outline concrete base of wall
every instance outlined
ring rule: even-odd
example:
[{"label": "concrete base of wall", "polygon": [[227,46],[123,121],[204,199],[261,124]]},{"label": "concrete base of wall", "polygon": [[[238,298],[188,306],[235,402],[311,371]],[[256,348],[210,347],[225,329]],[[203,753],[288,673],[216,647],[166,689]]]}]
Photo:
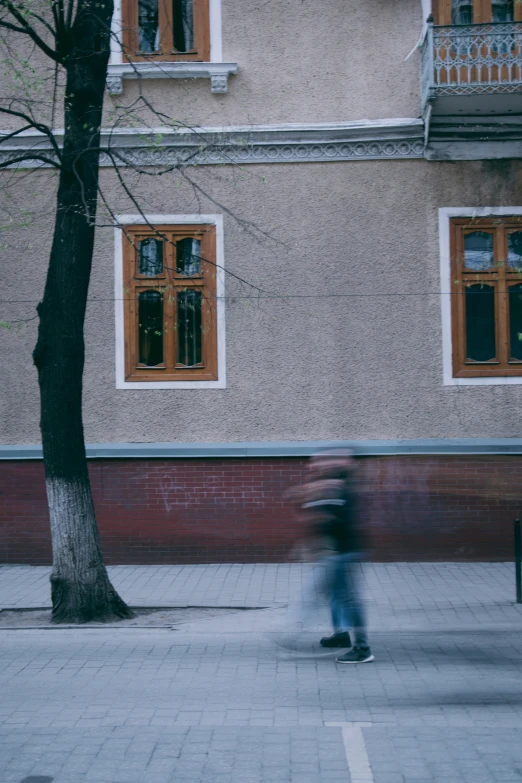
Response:
[{"label": "concrete base of wall", "polygon": [[[283,496],[287,488],[303,480],[307,461],[301,458],[177,459],[90,460],[90,471],[104,556],[108,564],[157,564],[239,562],[280,562],[286,560],[296,539],[304,532]],[[379,561],[432,561],[509,560],[512,556],[512,520],[519,514],[521,456],[393,456],[367,457],[360,460],[359,481],[361,512],[367,525],[372,559]],[[42,461],[3,461],[0,471],[0,563],[50,564],[51,546]]]}]

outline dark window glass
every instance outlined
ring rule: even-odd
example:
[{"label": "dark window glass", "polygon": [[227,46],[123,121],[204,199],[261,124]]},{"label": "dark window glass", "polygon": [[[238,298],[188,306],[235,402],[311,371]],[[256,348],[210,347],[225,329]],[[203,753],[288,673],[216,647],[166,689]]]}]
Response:
[{"label": "dark window glass", "polygon": [[194,49],[193,18],[193,0],[173,0],[173,35],[174,49],[179,52],[188,52]]},{"label": "dark window glass", "polygon": [[513,0],[492,0],[492,22],[511,22],[514,18],[514,4]]},{"label": "dark window glass", "polygon": [[202,363],[202,296],[200,291],[188,289],[177,293],[177,321],[178,343],[178,364],[191,367]]},{"label": "dark window glass", "polygon": [[139,242],[138,265],[139,274],[146,276],[155,276],[161,274],[163,270],[163,243],[160,239],[148,238]]},{"label": "dark window glass", "polygon": [[138,31],[139,51],[146,53],[153,53],[159,51],[159,17],[158,0],[138,0]]},{"label": "dark window glass", "polygon": [[189,238],[185,238],[176,242],[176,271],[180,274],[191,276],[199,275],[201,272],[201,244],[200,240]]},{"label": "dark window glass", "polygon": [[508,264],[510,268],[518,269],[522,270],[522,230],[514,231],[508,234]]},{"label": "dark window glass", "polygon": [[139,293],[139,311],[138,315],[139,325],[139,363],[152,367],[163,363],[163,299],[162,294],[156,291],[147,291]]},{"label": "dark window glass", "polygon": [[494,263],[493,246],[493,234],[480,231],[476,231],[465,234],[464,241],[465,268],[475,271],[482,271],[493,267]]},{"label": "dark window glass", "polygon": [[473,3],[468,0],[453,0],[452,5],[452,24],[459,25],[468,25],[473,23]]},{"label": "dark window glass", "polygon": [[510,325],[510,358],[522,361],[522,284],[517,284],[509,287],[509,303]]},{"label": "dark window glass", "polygon": [[468,360],[483,362],[496,358],[495,329],[495,311],[494,290],[493,286],[478,283],[466,287],[465,294],[466,322],[466,356]]}]

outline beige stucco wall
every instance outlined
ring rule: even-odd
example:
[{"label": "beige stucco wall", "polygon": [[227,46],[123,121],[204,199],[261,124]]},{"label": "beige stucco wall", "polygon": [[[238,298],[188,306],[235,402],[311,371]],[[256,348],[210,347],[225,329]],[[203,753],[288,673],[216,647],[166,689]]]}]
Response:
[{"label": "beige stucco wall", "polygon": [[[398,161],[250,166],[244,170],[200,168],[194,174],[200,184],[236,215],[270,236],[256,241],[233,217],[225,216],[225,262],[228,269],[255,284],[288,298],[248,299],[250,291],[227,279],[227,315],[227,390],[116,390],[114,368],[113,229],[99,228],[86,330],[85,425],[87,442],[284,440],[346,438],[380,438],[521,437],[518,411],[522,403],[522,386],[444,388],[442,382],[441,325],[439,287],[438,210],[441,206],[504,206],[522,203],[522,162],[432,163],[412,160]],[[1,306],[0,319],[30,317],[42,288],[52,207],[43,184],[46,173],[25,181],[26,204],[37,210],[32,228],[10,232],[2,266],[2,298],[34,301]],[[37,334],[35,320],[19,331],[0,331],[1,376],[0,423],[2,443],[38,442],[38,392],[30,355]],[[219,212],[218,208],[202,197],[199,206],[190,186],[144,177],[134,183],[146,210],[158,213]],[[130,209],[114,186],[112,198],[123,212]],[[111,193],[113,174],[103,173],[104,188]]]},{"label": "beige stucco wall", "polygon": [[[315,0],[261,0],[222,0],[223,32],[223,60],[239,62],[239,73],[229,79],[229,93],[224,95],[211,95],[209,80],[142,80],[141,89],[149,102],[172,119],[190,125],[261,124],[291,122],[331,122],[392,117],[417,117],[420,113],[420,69],[418,52],[405,63],[405,58],[419,38],[421,27],[421,5],[418,0],[330,0],[318,4]],[[140,88],[135,81],[125,80],[123,95],[108,99],[107,104],[130,105],[138,98]],[[142,107],[142,117],[153,125],[158,125],[158,118]]]}]

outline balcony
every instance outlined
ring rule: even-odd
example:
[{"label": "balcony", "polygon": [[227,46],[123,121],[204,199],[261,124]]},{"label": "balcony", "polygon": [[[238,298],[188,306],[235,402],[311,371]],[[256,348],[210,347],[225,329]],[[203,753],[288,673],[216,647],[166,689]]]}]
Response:
[{"label": "balcony", "polygon": [[[443,26],[429,25],[422,49],[422,74],[421,78],[422,112],[426,128],[426,157],[475,159],[483,157],[522,157],[522,22]],[[457,147],[446,148],[449,142],[457,142]],[[501,146],[490,146],[500,141],[508,143]],[[474,141],[479,146],[473,149],[468,144]],[[441,154],[445,148],[448,154]]]}]

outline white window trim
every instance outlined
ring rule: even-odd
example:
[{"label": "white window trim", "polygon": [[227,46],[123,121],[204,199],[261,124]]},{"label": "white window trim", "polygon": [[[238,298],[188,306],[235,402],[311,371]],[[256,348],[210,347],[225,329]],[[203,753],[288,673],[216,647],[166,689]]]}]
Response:
[{"label": "white window trim", "polygon": [[[209,0],[210,42],[210,62],[222,63],[222,21],[221,0]],[[121,42],[122,22],[122,0],[114,0],[114,10],[111,27],[111,54],[109,62],[109,67],[112,65],[120,65],[123,63]]]},{"label": "white window trim", "polygon": [[222,27],[221,0],[209,0],[210,50],[210,62],[184,61],[169,62],[165,61],[158,62],[144,61],[130,63],[123,62],[121,41],[122,23],[121,0],[114,0],[114,12],[111,25],[111,54],[107,71],[107,91],[114,96],[123,93],[123,78],[135,79],[140,78],[156,79],[161,78],[177,79],[198,78],[206,78],[210,80],[212,93],[226,93],[228,89],[228,77],[238,72],[238,62],[222,62]]},{"label": "white window trim", "polygon": [[482,386],[505,385],[522,385],[522,377],[493,377],[457,378],[453,377],[452,352],[452,327],[451,286],[450,241],[450,219],[459,217],[472,218],[497,216],[522,215],[522,206],[514,207],[488,207],[472,208],[468,207],[460,208],[439,208],[440,275],[443,363],[443,385],[448,386]]},{"label": "white window trim", "polygon": [[[173,215],[148,214],[143,217],[139,215],[116,215],[115,234],[115,337],[116,389],[226,389],[225,307],[224,303],[225,285],[223,216],[219,214]],[[122,226],[148,223],[155,225],[212,224],[216,229],[216,300],[218,380],[214,381],[159,381],[131,382],[125,380],[124,323],[123,280],[123,233]]]}]

